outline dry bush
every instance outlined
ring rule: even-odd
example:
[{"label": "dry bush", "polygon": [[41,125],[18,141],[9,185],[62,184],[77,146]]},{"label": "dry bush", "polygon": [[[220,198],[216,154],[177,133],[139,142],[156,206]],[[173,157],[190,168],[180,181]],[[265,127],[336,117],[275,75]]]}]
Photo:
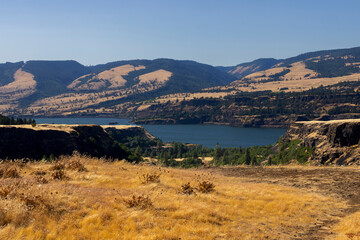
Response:
[{"label": "dry bush", "polygon": [[56,171],[60,170],[64,170],[65,168],[65,164],[61,162],[58,161],[54,163],[50,168],[50,170],[58,170]]},{"label": "dry bush", "polygon": [[16,167],[12,166],[11,166],[8,164],[2,164],[4,165],[0,166],[0,178],[19,178],[20,176],[18,171]]},{"label": "dry bush", "polygon": [[32,172],[32,174],[38,176],[42,176],[46,175],[46,172],[44,171],[36,171]]},{"label": "dry bush", "polygon": [[0,188],[0,197],[6,198],[14,189],[14,186],[7,186]]},{"label": "dry bush", "polygon": [[208,181],[201,181],[203,182],[199,182],[197,190],[202,193],[209,193],[213,191],[214,191],[215,186],[212,182]]},{"label": "dry bush", "polygon": [[187,183],[182,185],[180,190],[179,193],[181,194],[190,195],[195,193],[194,190],[195,190],[191,185],[189,182]]},{"label": "dry bush", "polygon": [[151,207],[152,205],[151,199],[147,196],[141,196],[131,195],[133,196],[128,199],[123,199],[123,201],[128,208],[138,208],[143,209]]},{"label": "dry bush", "polygon": [[65,171],[61,169],[60,170],[56,170],[51,173],[51,177],[55,180],[68,180],[69,178],[65,173]]},{"label": "dry bush", "polygon": [[44,199],[39,195],[32,196],[30,195],[21,194],[19,198],[22,203],[26,206],[28,210],[33,210],[31,209],[38,208],[47,207],[47,205]]},{"label": "dry bush", "polygon": [[143,174],[140,178],[142,184],[154,183],[158,183],[160,182],[160,178],[161,174],[151,173],[146,173],[148,174]]},{"label": "dry bush", "polygon": [[48,183],[48,181],[44,176],[40,175],[41,176],[36,176],[35,179],[37,183],[46,184]]},{"label": "dry bush", "polygon": [[80,172],[86,172],[87,170],[82,162],[78,159],[70,159],[66,166],[67,169],[72,170],[76,170]]}]

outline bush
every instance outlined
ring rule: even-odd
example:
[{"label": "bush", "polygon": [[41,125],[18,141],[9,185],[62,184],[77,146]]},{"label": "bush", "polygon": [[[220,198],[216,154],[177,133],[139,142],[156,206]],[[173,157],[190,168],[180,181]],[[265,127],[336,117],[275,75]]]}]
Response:
[{"label": "bush", "polygon": [[195,193],[194,190],[195,190],[191,185],[189,182],[187,183],[182,185],[181,188],[180,192],[178,193],[186,195],[190,195]]},{"label": "bush", "polygon": [[131,195],[133,196],[128,199],[124,199],[123,201],[128,208],[137,208],[144,209],[148,208],[152,206],[152,203],[149,197],[147,196],[141,196]]},{"label": "bush", "polygon": [[66,180],[70,178],[68,177],[67,177],[64,170],[60,169],[61,170],[56,170],[51,173],[51,177],[55,180]]},{"label": "bush", "polygon": [[0,179],[1,177],[4,178],[19,178],[20,176],[16,167],[12,167],[8,165],[3,165],[2,167],[1,165],[0,172]]},{"label": "bush", "polygon": [[215,186],[212,182],[208,181],[201,181],[203,182],[199,182],[198,188],[197,190],[202,193],[209,193],[213,191],[214,191]]},{"label": "bush", "polygon": [[87,171],[87,170],[84,165],[80,160],[76,159],[71,159],[67,164],[66,168],[70,170],[76,170],[80,172],[82,172]]},{"label": "bush", "polygon": [[50,167],[50,170],[64,170],[65,168],[65,164],[64,163],[56,162],[53,164],[54,165]]},{"label": "bush", "polygon": [[43,184],[47,184],[48,182],[48,181],[45,177],[40,175],[39,177],[39,175],[35,177],[37,183]]},{"label": "bush", "polygon": [[148,173],[147,174],[143,174],[140,178],[142,184],[154,183],[158,183],[160,182],[160,178],[161,174],[151,173],[153,174]]},{"label": "bush", "polygon": [[14,186],[8,186],[0,188],[0,197],[6,198],[14,189]]}]

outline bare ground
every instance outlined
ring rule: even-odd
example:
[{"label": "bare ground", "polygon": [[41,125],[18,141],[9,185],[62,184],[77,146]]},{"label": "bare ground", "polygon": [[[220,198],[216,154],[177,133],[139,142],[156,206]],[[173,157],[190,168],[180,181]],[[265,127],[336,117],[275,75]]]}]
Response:
[{"label": "bare ground", "polygon": [[318,223],[308,229],[303,229],[300,234],[292,239],[326,239],[334,237],[334,233],[330,229],[344,217],[360,210],[360,170],[355,168],[327,167],[239,167],[223,168],[211,168],[211,170],[226,176],[237,177],[241,177],[245,182],[260,183],[267,183],[295,187],[304,190],[321,194],[327,196],[331,196],[347,203],[347,207],[343,209],[334,209],[334,212],[330,213],[328,219],[319,219]]}]

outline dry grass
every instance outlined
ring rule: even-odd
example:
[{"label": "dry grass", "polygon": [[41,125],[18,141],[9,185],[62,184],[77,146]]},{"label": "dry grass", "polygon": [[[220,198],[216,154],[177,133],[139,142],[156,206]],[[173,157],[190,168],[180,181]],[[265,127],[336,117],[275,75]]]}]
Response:
[{"label": "dry grass", "polygon": [[[0,239],[180,239],[288,239],[297,236],[316,223],[329,215],[330,209],[343,207],[341,203],[334,199],[294,188],[264,183],[250,183],[245,179],[214,174],[205,169],[201,170],[161,169],[150,166],[131,165],[125,162],[111,162],[76,155],[62,158],[57,165],[43,162],[27,164],[21,168],[16,166],[19,170],[19,178],[0,178]],[[65,170],[69,178],[66,182],[51,179],[51,172]],[[139,175],[158,175],[161,170],[161,181],[150,181],[146,184],[139,180]],[[177,194],[183,183],[187,183],[197,194]],[[76,168],[68,168],[70,162],[79,162],[89,171],[80,171]],[[43,184],[38,182],[37,176],[44,177],[49,183]],[[199,183],[208,189],[206,194],[199,190]]]},{"label": "dry grass", "polygon": [[156,71],[141,75],[140,77],[139,75],[139,81],[140,79],[139,85],[150,83],[154,83],[162,85],[163,84],[168,81],[172,74],[171,72],[161,69]]},{"label": "dry grass", "polygon": [[107,70],[95,75],[95,74],[88,80],[84,83],[81,83],[81,79],[91,76],[90,74],[85,75],[80,77],[72,82],[68,87],[69,88],[77,90],[98,90],[107,86],[107,84],[111,85],[107,88],[118,88],[123,86],[126,84],[126,80],[122,77],[128,75],[128,73],[142,69],[145,69],[145,66],[141,66],[135,67],[129,64],[112,68]]},{"label": "dry grass", "polygon": [[350,239],[352,240],[356,240],[360,239],[360,212],[356,212],[356,213],[346,217],[339,222],[333,229],[334,232],[337,233],[337,237],[334,239],[341,240],[346,240]]},{"label": "dry grass", "polygon": [[160,179],[161,173],[146,173],[144,174],[143,174],[139,177],[142,184],[157,183],[161,182],[160,181]]}]

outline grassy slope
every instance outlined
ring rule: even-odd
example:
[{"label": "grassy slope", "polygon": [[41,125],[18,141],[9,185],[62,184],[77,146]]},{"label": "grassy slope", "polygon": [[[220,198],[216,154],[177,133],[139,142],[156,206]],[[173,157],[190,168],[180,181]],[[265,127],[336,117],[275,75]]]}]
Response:
[{"label": "grassy slope", "polygon": [[[133,165],[123,162],[110,163],[74,155],[75,156],[61,160],[68,166],[75,166],[79,162],[83,163],[87,171],[78,172],[76,167],[72,170],[65,168],[65,172],[69,179],[63,181],[51,179],[51,173],[56,171],[49,169],[55,165],[45,163],[17,164],[9,164],[1,165],[2,169],[17,169],[20,178],[2,178],[0,192],[0,239],[7,239],[174,239],[287,239],[300,236],[334,209],[342,208],[343,204],[332,198],[290,187],[263,183],[251,183],[247,179],[236,177],[227,177],[204,170],[184,170]],[[179,194],[182,185],[188,182],[196,188],[198,181],[212,181],[215,185],[215,191],[205,194],[195,190],[196,194],[189,195]],[[129,208],[124,201],[130,199],[132,195],[148,197],[153,204],[142,207]],[[149,173],[161,174],[159,182],[142,184],[142,176]],[[43,172],[49,182],[45,185],[41,176]],[[5,194],[8,187],[9,193]]]},{"label": "grassy slope", "polygon": [[3,86],[10,83],[14,81],[14,73],[20,68],[21,68],[24,63],[25,62],[19,62],[15,63],[8,63],[0,64],[0,86]]},{"label": "grassy slope", "polygon": [[21,104],[27,104],[42,98],[51,96],[65,92],[67,92],[66,86],[72,82],[75,79],[90,72],[86,67],[75,61],[27,61],[23,69],[25,71],[33,74],[37,83],[36,87],[37,91],[36,93],[26,98],[21,100]]},{"label": "grassy slope", "polygon": [[[354,57],[357,58],[360,56],[360,47],[356,47],[354,48],[343,49],[325,50],[317,51],[301,54],[297,56],[285,59],[258,59],[248,63],[243,63],[236,66],[230,67],[218,67],[218,69],[231,73],[236,76],[240,78],[244,77],[249,74],[260,71],[263,71],[271,68],[278,63],[280,67],[285,67],[296,62],[308,60],[310,58],[321,56],[325,56],[337,58],[348,55],[356,56]],[[235,71],[239,67],[250,67],[248,70],[240,74]],[[308,66],[312,69],[319,69],[312,66]],[[330,67],[334,65],[334,64],[329,65],[324,67]],[[339,76],[341,75],[336,75]]]}]

